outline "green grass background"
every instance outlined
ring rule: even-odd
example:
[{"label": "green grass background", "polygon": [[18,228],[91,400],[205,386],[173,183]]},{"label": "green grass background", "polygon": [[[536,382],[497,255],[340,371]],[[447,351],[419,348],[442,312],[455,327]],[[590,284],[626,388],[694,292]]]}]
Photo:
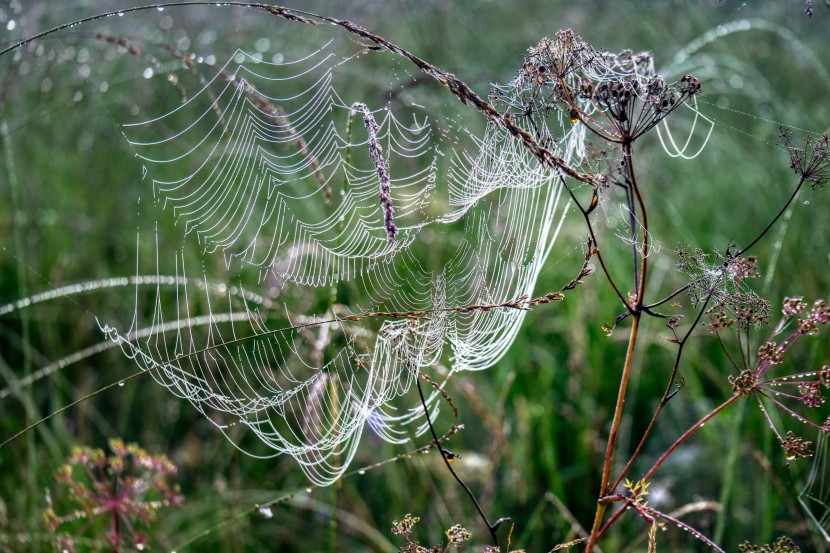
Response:
[{"label": "green grass background", "polygon": [[[784,152],[775,145],[780,123],[820,133],[829,129],[830,10],[817,1],[812,20],[803,15],[804,2],[664,1],[410,1],[294,2],[292,6],[355,21],[460,77],[484,95],[490,82],[507,82],[521,65],[523,52],[541,37],[570,26],[598,48],[654,51],[657,67],[700,75],[704,88],[701,110],[718,123],[704,154],[691,161],[669,159],[653,136],[638,145],[651,226],[665,249],[653,259],[652,298],[683,285],[669,250],[678,245],[708,248],[745,243],[776,214],[796,183]],[[304,39],[293,24],[244,9],[194,7],[131,15],[67,30],[0,58],[0,151],[0,304],[72,282],[134,274],[136,227],[153,225],[136,207],[137,197],[150,197],[119,128],[133,103],[166,105],[177,92],[159,78],[145,83],[136,59],[104,59],[105,47],[92,36],[101,29],[139,41],[174,41],[186,32],[198,54],[200,32],[214,30],[217,51],[250,47],[263,36],[275,45]],[[488,543],[485,530],[435,454],[400,460],[273,507],[273,518],[238,515],[261,503],[307,487],[292,459],[258,460],[241,454],[186,403],[176,399],[149,380],[136,379],[83,402],[0,449],[0,551],[49,551],[51,547],[41,516],[52,474],[76,443],[102,446],[113,436],[168,455],[178,466],[186,501],[184,509],[163,511],[151,533],[154,550],[169,550],[195,537],[185,551],[396,551],[403,541],[389,534],[392,521],[410,512],[423,518],[416,532],[426,546],[441,540],[443,530],[458,522],[472,531],[477,549]],[[620,311],[608,286],[596,274],[563,302],[537,308],[528,317],[509,354],[491,370],[457,377],[449,389],[466,428],[451,443],[464,458],[457,465],[492,516],[513,517],[513,547],[542,552],[574,537],[571,518],[591,526],[603,453],[624,353],[625,325],[609,338],[600,328]],[[733,552],[744,539],[764,544],[785,533],[796,537],[805,552],[827,549],[795,501],[809,461],[787,470],[782,453],[756,407],[741,402],[700,432],[654,477],[652,505],[667,512],[696,501],[720,501],[721,509],[693,513],[683,518]],[[41,304],[0,318],[0,388],[102,338],[93,316],[111,316],[128,322],[133,308],[131,289],[120,289]],[[828,199],[821,189],[802,193],[784,227],[780,225],[756,249],[764,277],[756,288],[776,305],[784,296],[827,297],[830,263]],[[62,370],[0,400],[0,438],[4,439],[45,415],[134,371],[132,364],[112,350]],[[728,364],[712,336],[702,331],[690,342],[680,371],[687,385],[669,405],[638,466],[642,470],[687,427],[730,394]],[[675,352],[660,321],[646,322],[619,442],[620,452],[632,449],[662,392]],[[0,36],[3,46],[47,27],[124,6],[123,2],[28,2],[18,14],[8,3],[0,6],[17,24]],[[559,289],[579,267],[584,228],[572,217],[539,280],[538,293]],[[602,544],[603,551],[645,551],[645,525],[633,516],[623,520]],[[827,363],[827,336],[804,341],[787,361],[792,373]],[[478,115],[436,87],[429,89],[429,107],[481,128]],[[367,437],[352,466],[370,465],[406,451]],[[704,551],[705,546],[671,527],[659,537],[658,551]],[[79,78],[75,64],[60,61],[60,51],[87,49],[91,75]],[[610,264],[625,267],[627,248],[609,238]],[[681,64],[679,54],[707,32],[713,38]],[[384,75],[370,74],[353,86],[382,87]],[[722,25],[746,19],[749,31],[728,34]],[[158,32],[159,17],[173,16],[172,28]],[[151,245],[142,244],[141,258],[152,259]]]}]

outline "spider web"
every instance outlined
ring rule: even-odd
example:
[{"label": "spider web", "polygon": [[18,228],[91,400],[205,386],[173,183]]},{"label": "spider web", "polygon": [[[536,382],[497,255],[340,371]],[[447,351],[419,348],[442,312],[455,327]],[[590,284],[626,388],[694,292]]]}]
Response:
[{"label": "spider web", "polygon": [[[172,217],[179,231],[171,257],[156,233],[157,274],[175,274],[174,287],[158,287],[149,306],[136,296],[134,323],[126,330],[100,322],[103,333],[161,385],[192,404],[222,431],[243,424],[269,449],[262,456],[287,454],[295,458],[314,484],[331,484],[347,469],[366,427],[390,443],[401,443],[427,430],[421,403],[406,403],[407,393],[422,370],[436,374],[441,387],[455,372],[487,369],[497,363],[510,347],[527,313],[515,307],[530,295],[564,221],[568,204],[558,171],[546,169],[516,140],[494,125],[479,133],[426,107],[430,95],[447,93],[439,88],[414,89],[414,76],[393,55],[350,42],[330,40],[295,57],[270,63],[240,49],[221,66],[184,65],[199,75],[200,89],[178,106],[155,117],[122,127],[152,184],[154,202],[162,219]],[[560,110],[531,113],[535,138],[574,167],[586,163],[585,129]],[[651,58],[604,54],[591,61],[588,78],[601,82],[628,75],[645,80],[654,75]],[[209,295],[207,281],[195,287],[189,252],[196,248],[203,259],[220,259],[230,294]],[[543,103],[538,87],[520,72],[514,81],[494,89],[503,108]],[[380,72],[390,78],[373,98],[351,86],[357,77]],[[277,309],[264,310],[243,300],[245,287],[270,288]],[[384,212],[382,174],[388,174],[395,232]],[[434,389],[426,401],[432,417],[437,414],[440,392]],[[218,314],[248,312],[247,321]],[[208,312],[209,325],[190,324]],[[149,311],[150,324],[140,329],[139,320]],[[508,304],[514,308],[464,308]],[[449,235],[457,242],[435,247]]]}]

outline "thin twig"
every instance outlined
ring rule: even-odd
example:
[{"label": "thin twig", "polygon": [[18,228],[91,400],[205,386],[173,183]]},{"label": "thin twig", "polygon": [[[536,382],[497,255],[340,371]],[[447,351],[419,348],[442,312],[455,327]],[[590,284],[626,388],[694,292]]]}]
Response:
[{"label": "thin twig", "polygon": [[452,467],[447,453],[442,446],[437,434],[432,423],[421,383],[420,378],[416,378],[417,386],[420,398],[425,414],[426,419],[435,444],[441,454],[447,468],[458,483],[465,491],[474,505],[479,515],[486,525],[496,547],[499,546],[497,531],[499,527],[506,519],[498,519],[495,524],[491,524],[474,494],[467,485],[457,474]]}]

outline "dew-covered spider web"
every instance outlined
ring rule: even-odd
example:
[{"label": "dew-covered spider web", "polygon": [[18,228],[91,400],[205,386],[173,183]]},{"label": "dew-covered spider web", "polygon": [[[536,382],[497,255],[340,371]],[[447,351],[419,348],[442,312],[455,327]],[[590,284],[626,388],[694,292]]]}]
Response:
[{"label": "dew-covered spider web", "polygon": [[[129,99],[141,108],[118,116],[120,128],[141,169],[135,180],[141,215],[152,222],[138,229],[132,319],[127,322],[96,312],[102,333],[142,370],[175,395],[188,401],[223,433],[242,426],[257,436],[257,447],[235,444],[254,456],[291,455],[314,484],[331,484],[348,469],[365,429],[391,443],[403,443],[426,431],[425,410],[435,416],[443,399],[439,390],[427,386],[426,409],[410,389],[423,372],[441,387],[457,372],[485,370],[498,362],[515,340],[542,269],[554,247],[571,204],[562,171],[542,165],[520,141],[461,102],[404,58],[338,30],[307,27],[302,42],[287,34],[281,54],[266,60],[261,53],[242,49],[218,59],[102,33],[95,40],[148,85],[140,90],[173,92],[164,106],[137,93]],[[614,172],[606,157],[591,149],[585,127],[560,105],[544,64],[561,57],[573,65],[564,78],[571,89],[623,81],[637,108],[646,114],[656,77],[650,55],[597,53],[568,31],[529,50],[525,65],[511,82],[493,87],[488,98],[496,109],[529,132],[534,141],[580,172],[601,174]],[[587,96],[575,99],[588,115],[601,119],[604,110]],[[690,156],[688,140],[669,138],[664,143]],[[459,115],[465,109],[481,118],[478,125]],[[296,22],[276,20],[276,28],[304,26]],[[152,250],[153,266],[138,253]],[[635,215],[615,208],[624,220]],[[588,186],[573,181],[572,191]],[[661,124],[661,116],[642,124]]]},{"label": "dew-covered spider web", "polygon": [[[134,322],[126,329],[100,321],[103,332],[161,385],[190,403],[223,431],[238,424],[249,428],[269,450],[261,456],[287,454],[295,458],[313,483],[330,484],[346,471],[366,428],[389,442],[400,443],[426,431],[423,406],[408,392],[423,370],[441,385],[455,373],[490,368],[506,353],[526,316],[525,306],[561,228],[569,203],[560,172],[543,166],[523,145],[496,124],[477,132],[426,105],[429,95],[449,93],[433,83],[417,83],[417,69],[391,54],[352,40],[328,39],[313,49],[271,60],[240,50],[220,66],[185,57],[183,70],[198,76],[199,88],[181,102],[156,116],[123,124],[123,132],[144,167],[144,185],[161,217],[174,219],[178,232],[173,240],[156,232],[148,238],[157,251],[157,275],[175,275],[175,286],[158,287],[149,304],[137,291]],[[514,80],[492,90],[491,101],[531,132],[535,140],[574,167],[594,172],[597,162],[586,149],[585,129],[547,96],[536,64],[540,45]],[[544,43],[545,55],[572,56],[576,69],[566,76],[575,91],[585,79],[598,84],[621,78],[642,83],[643,102],[654,72],[650,56],[598,54],[569,33]],[[224,268],[225,293],[209,294],[204,259]],[[383,85],[373,94],[353,85],[356,78],[382,73]],[[267,302],[250,302],[241,290],[267,291]],[[441,396],[434,388],[427,399],[427,410],[436,414]],[[201,256],[203,267],[192,264],[193,250]],[[208,312],[209,324],[191,324]],[[585,98],[586,113],[599,111]]]},{"label": "dew-covered spider web", "polygon": [[[179,226],[184,250],[194,243],[204,257],[219,257],[229,272],[242,271],[251,279],[243,286],[272,289],[273,309],[250,308],[248,321],[164,330],[137,341],[126,340],[113,326],[103,330],[162,385],[189,401],[222,429],[232,424],[244,424],[274,451],[294,456],[314,483],[331,483],[347,468],[366,426],[391,443],[410,439],[409,422],[423,433],[423,408],[418,402],[396,406],[391,400],[406,395],[419,371],[444,365],[443,380],[458,371],[487,369],[508,349],[526,313],[519,309],[452,311],[455,306],[492,305],[529,296],[567,210],[567,200],[556,178],[501,130],[490,127],[480,137],[435,116],[412,100],[406,106],[389,98],[413,78],[397,61],[392,67],[401,74],[376,98],[350,95],[348,80],[381,54],[364,48],[344,57],[342,42],[328,41],[310,54],[276,63],[261,61],[241,50],[211,74],[203,88],[182,104],[154,118],[124,125],[124,132],[145,167],[155,200]],[[188,285],[159,291],[152,315],[152,327],[196,317],[195,304],[220,314],[239,308]],[[558,150],[571,160],[579,154],[580,130],[570,125],[557,131]],[[447,225],[461,230],[449,254],[433,252]],[[393,222],[385,216],[378,165],[388,172]],[[174,275],[191,277],[183,252],[172,256]],[[370,312],[404,313],[428,312],[428,316],[359,317]],[[439,396],[434,389],[427,403],[435,410]],[[369,155],[374,146],[383,154],[380,163]],[[169,262],[160,251],[159,272]],[[456,147],[462,134],[467,148]]]}]

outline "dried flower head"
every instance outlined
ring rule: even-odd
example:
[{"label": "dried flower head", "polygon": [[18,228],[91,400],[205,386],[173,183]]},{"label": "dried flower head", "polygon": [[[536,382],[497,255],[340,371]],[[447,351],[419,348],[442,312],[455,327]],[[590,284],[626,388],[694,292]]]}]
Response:
[{"label": "dried flower head", "polygon": [[556,116],[557,126],[564,120],[585,125],[593,135],[613,144],[630,143],[649,131],[668,115],[700,91],[700,81],[691,75],[684,76],[678,83],[668,83],[655,72],[653,57],[650,53],[633,54],[630,50],[615,54],[596,50],[570,29],[559,32],[553,39],[545,38],[528,50],[522,69],[510,85],[494,88],[491,97],[505,104],[499,108],[515,120],[520,120],[544,143],[555,139],[545,120],[551,114]]},{"label": "dried flower head", "polygon": [[559,79],[565,79],[577,71],[584,69],[596,59],[597,52],[575,32],[570,29],[558,31],[553,40],[547,37],[543,38],[536,46],[529,48],[521,73],[529,80],[544,83],[554,82]]},{"label": "dried flower head", "polygon": [[604,116],[602,121],[595,117],[596,124],[603,133],[615,137],[618,142],[632,142],[652,129],[667,116],[701,90],[700,80],[691,75],[685,75],[679,82],[671,84],[666,83],[662,76],[654,74],[647,79],[636,73],[630,76],[612,78],[593,87],[593,95],[583,94],[583,97],[592,101],[592,107],[596,107]]},{"label": "dried flower head", "polygon": [[823,187],[830,178],[830,155],[827,150],[830,142],[830,135],[826,134],[816,137],[808,134],[805,139],[805,144],[803,148],[793,146],[791,132],[783,128],[779,136],[788,151],[790,159],[790,166],[805,182],[810,182],[814,190]]},{"label": "dried flower head", "polygon": [[[675,252],[677,259],[676,267],[690,278],[688,292],[694,306],[709,300],[711,305],[706,312],[710,319],[709,328],[715,332],[737,324],[740,329],[768,324],[771,305],[747,286],[745,280],[760,277],[755,256],[744,257],[730,254],[721,254],[717,249],[710,255],[699,249],[689,251],[680,246]],[[713,264],[708,261],[711,256],[720,262]]]}]

